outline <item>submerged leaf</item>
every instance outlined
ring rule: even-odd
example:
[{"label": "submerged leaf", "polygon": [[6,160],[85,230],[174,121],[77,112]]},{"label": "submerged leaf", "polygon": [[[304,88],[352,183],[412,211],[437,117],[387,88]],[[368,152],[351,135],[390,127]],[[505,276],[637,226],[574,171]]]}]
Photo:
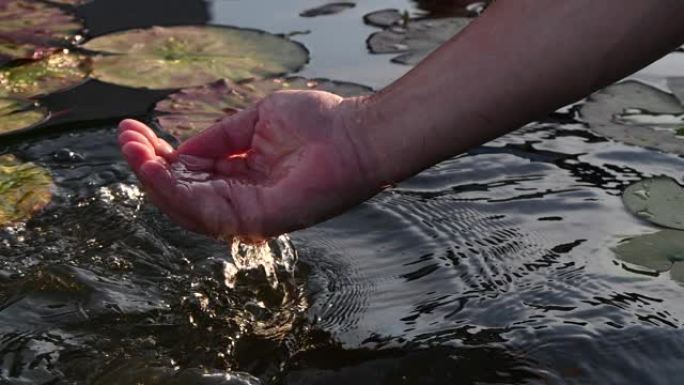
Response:
[{"label": "submerged leaf", "polygon": [[182,90],[169,96],[158,103],[155,108],[159,123],[164,129],[180,140],[184,140],[217,122],[228,115],[245,108],[273,92],[280,90],[315,90],[332,92],[342,96],[356,96],[370,93],[371,89],[357,84],[333,81],[325,79],[307,79],[299,77],[258,80],[237,84],[222,80],[203,86]]},{"label": "submerged leaf", "polygon": [[[391,60],[396,63],[414,65],[418,63],[434,50],[465,28],[472,20],[471,18],[459,17],[432,19],[406,19],[402,17],[390,25],[384,30],[371,35],[367,42],[368,47],[372,53],[381,54],[400,54]],[[373,25],[383,25],[395,19],[398,11],[385,10],[375,15],[371,14],[365,16],[366,22]]]},{"label": "submerged leaf", "polygon": [[0,226],[3,226],[28,219],[36,212],[40,210],[50,202],[51,196],[52,180],[47,170],[32,163],[25,163],[18,161],[13,155],[1,155],[0,160]]},{"label": "submerged leaf", "polygon": [[664,230],[658,232],[634,237],[622,241],[618,246],[613,249],[618,259],[631,264],[643,267],[652,272],[660,273],[671,270],[671,277],[681,283],[684,283],[684,275],[682,271],[684,259],[684,232],[675,230]]},{"label": "submerged leaf", "polygon": [[327,15],[331,15],[336,14],[348,9],[355,7],[355,3],[349,2],[333,2],[335,3],[330,3],[303,11],[299,15],[302,17],[313,17]]},{"label": "submerged leaf", "polygon": [[640,181],[628,187],[623,194],[623,201],[628,210],[637,216],[647,221],[666,227],[684,230],[684,189],[677,182],[670,178],[662,177],[657,177]]},{"label": "submerged leaf", "polygon": [[223,78],[239,81],[254,77],[265,77],[297,70],[308,61],[308,52],[302,45],[282,37],[260,31],[234,28],[209,26],[176,26],[174,27],[155,27],[148,29],[138,29],[115,33],[96,38],[86,43],[85,48],[103,53],[94,58],[93,76],[102,81],[135,88],[168,89],[197,86]]},{"label": "submerged leaf", "polygon": [[0,134],[7,133],[31,127],[45,120],[48,116],[48,110],[31,101],[27,100],[10,98],[0,98]]},{"label": "submerged leaf", "polygon": [[38,59],[58,47],[70,42],[70,40],[84,27],[75,17],[66,13],[62,9],[33,0],[0,0],[0,62],[16,59]]},{"label": "submerged leaf", "polygon": [[592,95],[582,106],[580,110],[580,116],[588,124],[591,129],[601,135],[626,143],[678,154],[684,155],[684,138],[677,134],[677,130],[684,125],[684,107],[677,98],[673,95],[637,81],[627,81],[612,85]]},{"label": "submerged leaf", "polygon": [[25,97],[31,97],[50,93],[72,87],[84,81],[88,74],[88,59],[81,55],[66,53],[56,53],[40,60],[0,69],[0,97],[12,96]]}]

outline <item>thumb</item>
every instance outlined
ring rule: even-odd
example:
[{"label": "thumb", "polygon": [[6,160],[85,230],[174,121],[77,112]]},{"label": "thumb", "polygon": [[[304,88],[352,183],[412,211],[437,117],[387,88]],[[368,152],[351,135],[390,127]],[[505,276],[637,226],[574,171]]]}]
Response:
[{"label": "thumb", "polygon": [[235,113],[227,117],[196,135],[185,141],[177,150],[179,154],[192,155],[206,157],[216,157],[225,156],[243,153],[249,150],[251,145],[254,128],[258,119],[258,112],[255,106],[251,108]]}]

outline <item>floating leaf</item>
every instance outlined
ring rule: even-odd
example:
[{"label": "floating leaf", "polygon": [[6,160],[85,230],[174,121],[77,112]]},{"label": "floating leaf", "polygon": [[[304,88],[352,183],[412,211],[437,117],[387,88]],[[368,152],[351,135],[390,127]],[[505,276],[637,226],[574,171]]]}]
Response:
[{"label": "floating leaf", "polygon": [[608,87],[592,95],[583,105],[580,110],[580,116],[588,124],[591,129],[599,134],[626,143],[656,149],[667,152],[684,155],[684,138],[677,135],[677,130],[684,125],[684,107],[676,97],[668,93],[636,81],[626,81]]},{"label": "floating leaf", "polygon": [[[372,53],[381,54],[401,54],[392,59],[392,62],[410,65],[415,65],[423,59],[430,53],[462,30],[471,22],[471,18],[458,17],[431,19],[406,19],[402,17],[401,25],[392,25],[382,31],[372,34],[367,41],[367,45]],[[366,16],[365,20],[370,23],[380,24],[388,22],[392,17],[389,10],[384,15]]]},{"label": "floating leaf", "polygon": [[239,81],[254,77],[263,77],[290,72],[297,70],[308,61],[308,52],[302,45],[282,37],[259,31],[225,27],[203,26],[178,26],[174,27],[155,27],[148,29],[139,29],[115,33],[93,39],[83,46],[87,49],[107,54],[94,57],[94,77],[105,82],[137,88],[166,89],[198,86],[223,78]]},{"label": "floating leaf", "polygon": [[623,193],[623,202],[630,212],[643,219],[656,224],[667,227],[684,230],[684,189],[677,182],[670,178],[662,177],[657,177],[640,181],[628,187]]},{"label": "floating leaf", "polygon": [[64,5],[77,6],[85,4],[90,2],[92,0],[47,0],[53,3]]},{"label": "floating leaf", "polygon": [[679,100],[682,105],[684,105],[684,77],[671,77],[673,78],[668,78],[667,82],[668,86],[673,93]]},{"label": "floating leaf", "polygon": [[49,171],[32,163],[23,163],[19,161],[12,155],[1,155],[0,160],[0,225],[3,226],[28,219],[36,212],[40,210],[50,202],[52,182]]},{"label": "floating leaf", "polygon": [[394,9],[385,9],[377,11],[364,15],[363,19],[366,24],[378,27],[384,28],[394,26],[400,26],[400,22],[404,19],[403,15],[398,10]]},{"label": "floating leaf", "polygon": [[280,90],[316,90],[332,92],[342,96],[355,96],[370,93],[371,89],[357,84],[320,79],[311,80],[299,77],[268,79],[245,82],[238,85],[225,80],[220,80],[210,84],[198,87],[182,90],[167,97],[156,105],[155,111],[158,115],[158,121],[163,128],[180,140],[184,140],[229,115],[247,107],[273,92]]},{"label": "floating leaf", "polygon": [[45,120],[48,116],[48,110],[37,105],[37,103],[28,100],[9,98],[0,98],[0,134],[7,133],[31,127]]},{"label": "floating leaf", "polygon": [[349,2],[333,2],[335,3],[330,3],[303,11],[299,15],[303,17],[313,17],[327,15],[331,15],[336,14],[348,9],[355,7],[355,3]]},{"label": "floating leaf", "polygon": [[680,283],[684,283],[684,248],[684,232],[675,230],[663,230],[658,232],[634,237],[625,240],[613,249],[618,259],[631,264],[643,267],[652,272],[660,273],[670,271],[671,277]]},{"label": "floating leaf", "polygon": [[72,87],[84,81],[88,74],[88,59],[84,56],[62,52],[54,54],[39,60],[0,69],[0,97],[12,96],[29,97],[47,94]]},{"label": "floating leaf", "polygon": [[0,0],[0,62],[16,59],[37,59],[70,41],[84,27],[75,17],[66,13],[62,9],[33,0]]}]

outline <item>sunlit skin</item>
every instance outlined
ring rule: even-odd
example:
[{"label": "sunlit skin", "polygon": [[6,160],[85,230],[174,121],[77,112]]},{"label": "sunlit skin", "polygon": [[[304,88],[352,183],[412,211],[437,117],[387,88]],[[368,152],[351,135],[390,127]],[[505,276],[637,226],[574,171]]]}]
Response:
[{"label": "sunlit skin", "polygon": [[400,181],[434,164],[508,132],[576,100],[643,67],[684,43],[684,0],[579,0],[567,1],[517,0],[495,2],[470,26],[389,87],[370,97],[345,99],[329,93],[306,91],[277,93],[264,99],[251,109],[232,116],[173,150],[143,124],[128,120],[121,123],[122,151],[154,203],[180,224],[192,230],[222,237],[235,235],[256,239],[306,227],[331,217],[371,197],[389,183]]},{"label": "sunlit skin", "polygon": [[360,164],[344,118],[347,107],[339,96],[322,92],[287,91],[277,93],[248,110],[224,120],[219,124],[188,140],[175,150],[144,124],[131,120],[122,121],[119,139],[123,153],[153,202],[177,222],[189,229],[219,237],[235,235],[255,240],[308,226],[339,213],[376,193],[380,189],[370,182]]}]

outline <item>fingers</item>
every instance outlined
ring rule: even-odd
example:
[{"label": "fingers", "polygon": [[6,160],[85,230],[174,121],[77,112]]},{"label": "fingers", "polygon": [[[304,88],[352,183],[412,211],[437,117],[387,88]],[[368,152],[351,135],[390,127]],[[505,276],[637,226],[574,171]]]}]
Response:
[{"label": "fingers", "polygon": [[255,125],[258,119],[258,111],[253,107],[229,116],[183,143],[177,151],[182,154],[193,155],[207,157],[220,157],[247,152],[250,148]]},{"label": "fingers", "polygon": [[174,153],[174,149],[169,143],[162,139],[157,137],[153,130],[146,125],[138,121],[130,119],[127,119],[122,121],[119,125],[120,130],[119,141],[122,146],[123,147],[127,141],[134,140],[143,143],[149,144],[157,155],[162,156],[168,159],[172,157]]}]

